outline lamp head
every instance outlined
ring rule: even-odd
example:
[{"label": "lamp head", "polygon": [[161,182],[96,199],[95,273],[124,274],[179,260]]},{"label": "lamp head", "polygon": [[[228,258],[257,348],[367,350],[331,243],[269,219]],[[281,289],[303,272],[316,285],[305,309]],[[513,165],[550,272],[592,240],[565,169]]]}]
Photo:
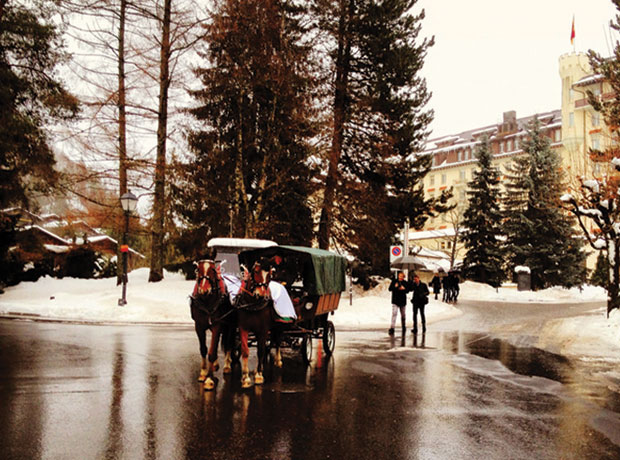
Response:
[{"label": "lamp head", "polygon": [[124,212],[128,213],[132,213],[136,211],[138,199],[132,192],[127,192],[120,197],[121,206]]}]

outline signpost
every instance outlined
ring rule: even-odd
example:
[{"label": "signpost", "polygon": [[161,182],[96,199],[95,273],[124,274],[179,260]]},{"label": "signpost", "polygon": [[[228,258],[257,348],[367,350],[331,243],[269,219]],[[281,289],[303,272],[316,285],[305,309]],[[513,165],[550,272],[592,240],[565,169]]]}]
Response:
[{"label": "signpost", "polygon": [[403,247],[399,245],[395,245],[390,247],[390,264],[397,258],[403,255]]}]

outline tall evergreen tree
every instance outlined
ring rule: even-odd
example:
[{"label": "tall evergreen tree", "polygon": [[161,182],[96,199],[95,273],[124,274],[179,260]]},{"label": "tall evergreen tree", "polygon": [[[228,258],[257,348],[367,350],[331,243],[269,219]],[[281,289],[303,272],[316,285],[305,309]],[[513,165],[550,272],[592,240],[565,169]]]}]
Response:
[{"label": "tall evergreen tree", "polygon": [[468,183],[468,204],[464,214],[463,224],[465,228],[462,238],[466,252],[463,264],[463,274],[466,278],[498,287],[506,276],[503,269],[504,259],[502,236],[502,214],[500,208],[499,170],[492,166],[492,155],[488,138],[484,137],[475,152],[478,162],[477,168],[474,172],[472,181]]},{"label": "tall evergreen tree", "polygon": [[187,256],[204,245],[204,239],[214,235],[270,238],[282,243],[310,244],[312,234],[312,222],[308,199],[313,187],[309,158],[313,151],[309,141],[315,134],[313,123],[314,113],[312,64],[310,59],[311,45],[304,40],[305,29],[301,21],[305,9],[290,2],[274,0],[241,2],[233,0],[218,1],[211,23],[206,29],[204,41],[207,50],[202,55],[208,65],[196,70],[203,87],[192,93],[199,105],[190,111],[199,123],[198,128],[190,133],[189,142],[193,155],[188,162],[178,164],[177,184],[172,189],[176,211],[186,224],[191,235],[201,237],[192,241],[183,238]]},{"label": "tall evergreen tree", "polygon": [[55,77],[54,69],[65,58],[61,36],[51,20],[52,13],[35,1],[30,7],[18,2],[2,1],[0,11],[0,108],[0,195],[0,209],[13,205],[27,206],[33,194],[49,190],[57,179],[54,156],[49,144],[45,124],[53,120],[63,120],[73,117],[77,111],[77,101]]},{"label": "tall evergreen tree", "polygon": [[[433,39],[420,39],[420,32],[425,13],[414,14],[417,0],[314,0],[321,29],[328,32],[333,85],[331,95],[332,119],[327,161],[327,173],[324,186],[318,237],[320,247],[326,248],[335,242],[377,268],[387,268],[386,252],[393,237],[408,217],[413,228],[420,227],[433,208],[439,211],[446,198],[425,200],[421,181],[430,168],[431,157],[414,155],[423,148],[433,113],[425,108],[431,96],[420,73],[428,49],[433,43]],[[345,202],[347,206],[335,206]]]},{"label": "tall evergreen tree", "polygon": [[509,169],[505,206],[506,219],[504,229],[507,236],[508,264],[512,272],[516,266],[523,265],[530,268],[533,288],[538,289],[556,285],[570,287],[581,284],[585,281],[586,273],[585,260],[586,254],[582,250],[583,245],[574,228],[574,218],[566,215],[561,206],[560,198],[564,189],[563,178],[559,156],[550,148],[550,139],[541,132],[541,126],[539,120],[534,120],[528,128],[528,138],[522,145],[524,155],[517,159]]},{"label": "tall evergreen tree", "polygon": [[[76,114],[78,106],[77,101],[54,76],[54,68],[65,58],[59,32],[51,20],[52,13],[38,2],[20,3],[2,0],[0,6],[0,210],[12,206],[19,206],[27,208],[37,194],[46,193],[57,183],[58,175],[54,167],[55,161],[45,128],[46,122],[70,119]],[[6,268],[11,266],[8,257],[8,248],[13,244],[14,228],[18,218],[1,213],[0,218],[0,265]],[[0,270],[0,288],[6,280],[7,270]]]}]

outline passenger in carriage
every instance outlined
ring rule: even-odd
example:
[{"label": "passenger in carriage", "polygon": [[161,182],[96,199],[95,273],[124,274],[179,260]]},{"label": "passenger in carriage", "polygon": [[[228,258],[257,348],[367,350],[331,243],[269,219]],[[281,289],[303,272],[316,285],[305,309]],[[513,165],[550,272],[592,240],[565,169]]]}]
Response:
[{"label": "passenger in carriage", "polygon": [[279,255],[275,254],[272,258],[268,259],[271,265],[271,279],[280,283],[288,288],[293,284],[295,278],[295,274],[291,270],[288,263]]}]

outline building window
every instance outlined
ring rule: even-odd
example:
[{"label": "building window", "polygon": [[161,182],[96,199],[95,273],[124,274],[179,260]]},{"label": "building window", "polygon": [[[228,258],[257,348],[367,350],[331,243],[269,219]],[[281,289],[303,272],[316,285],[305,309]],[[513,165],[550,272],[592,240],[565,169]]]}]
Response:
[{"label": "building window", "polygon": [[592,116],[591,120],[592,122],[592,126],[597,127],[600,125],[600,114],[597,112],[595,112]]},{"label": "building window", "polygon": [[592,139],[592,149],[596,150],[600,150],[600,140],[599,136],[593,136]]},{"label": "building window", "polygon": [[569,115],[569,127],[573,127],[574,125],[574,112],[570,112]]},{"label": "building window", "polygon": [[593,174],[596,176],[600,176],[601,174],[601,165],[599,162],[595,162],[593,165]]},{"label": "building window", "polygon": [[441,175],[441,182],[442,184],[446,184],[447,180],[447,177],[445,173]]},{"label": "building window", "polygon": [[559,142],[561,139],[561,131],[560,129],[556,129],[554,132],[554,140],[555,142]]},{"label": "building window", "polygon": [[459,177],[460,181],[465,181],[466,177],[466,172],[465,170],[461,170],[460,172],[459,170]]},{"label": "building window", "polygon": [[573,100],[574,98],[574,89],[570,88],[569,92],[569,96],[570,100]]},{"label": "building window", "polygon": [[503,142],[499,142],[499,153],[503,153],[504,151],[504,144]]},{"label": "building window", "polygon": [[466,193],[465,190],[460,190],[459,195],[459,200],[461,201],[465,201],[466,197]]},{"label": "building window", "polygon": [[514,148],[516,151],[519,147],[519,140],[520,139],[516,138],[514,140]]},{"label": "building window", "polygon": [[434,175],[430,175],[430,186],[434,186],[435,184],[435,177]]}]

